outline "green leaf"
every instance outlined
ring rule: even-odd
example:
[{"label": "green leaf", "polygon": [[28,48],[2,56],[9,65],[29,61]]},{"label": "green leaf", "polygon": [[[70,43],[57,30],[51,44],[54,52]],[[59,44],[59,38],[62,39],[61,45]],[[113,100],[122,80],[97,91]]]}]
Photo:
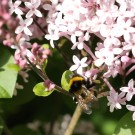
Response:
[{"label": "green leaf", "polygon": [[68,91],[69,91],[70,87],[69,84],[71,77],[73,74],[74,73],[68,70],[66,70],[63,74],[61,80],[61,84],[62,88]]},{"label": "green leaf", "polygon": [[14,59],[10,52],[6,49],[4,47],[0,47],[0,59],[1,57],[0,62],[0,98],[11,98],[13,95],[14,90],[17,78],[18,73],[19,72],[14,69],[10,68],[9,69],[9,65],[15,64],[14,63]]},{"label": "green leaf", "polygon": [[19,65],[12,63],[8,64],[7,63],[7,67],[12,70],[19,71],[22,69],[19,67]]},{"label": "green leaf", "polygon": [[101,126],[102,128],[101,129],[103,134],[106,135],[112,135],[112,133],[113,133],[116,126],[116,121],[115,121],[111,119],[109,119],[111,120],[108,119],[104,120],[104,121]]},{"label": "green leaf", "polygon": [[[17,95],[12,97],[13,98],[6,99],[8,98],[1,99],[2,103],[3,101],[3,106],[6,106],[5,109],[7,108],[9,109],[10,107],[13,108],[13,106],[20,105],[28,102],[32,100],[35,96],[35,95],[32,90],[33,88],[37,83],[37,76],[35,74],[34,75],[32,71],[29,72],[29,76],[28,80],[29,80],[27,83],[23,81],[22,77],[20,75],[18,78],[17,82],[23,86],[25,88],[21,89],[17,89]],[[24,98],[25,96],[25,100]]]},{"label": "green leaf", "polygon": [[46,87],[45,87],[43,82],[36,84],[34,88],[33,89],[33,93],[34,91],[35,95],[40,96],[45,96],[45,97],[50,95],[54,90],[49,91],[45,91]]},{"label": "green leaf", "polygon": [[132,117],[133,113],[131,112],[129,112],[122,117],[117,125],[117,126],[113,135],[135,135],[135,121],[132,120]]}]

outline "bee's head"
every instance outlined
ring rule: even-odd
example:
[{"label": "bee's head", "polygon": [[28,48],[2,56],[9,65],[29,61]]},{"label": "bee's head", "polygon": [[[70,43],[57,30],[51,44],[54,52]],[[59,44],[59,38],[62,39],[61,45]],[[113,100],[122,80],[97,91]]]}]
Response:
[{"label": "bee's head", "polygon": [[70,84],[69,82],[70,88],[69,92],[75,92],[81,89],[83,84],[83,80],[84,82],[85,80],[82,76],[78,75],[73,75],[71,79],[70,80]]},{"label": "bee's head", "polygon": [[70,80],[69,84],[70,88],[69,92],[75,92],[81,89],[83,85],[84,87],[85,85],[86,89],[90,89],[91,87],[95,86],[95,83],[91,82],[88,78],[85,78],[77,74],[75,75],[73,75]]}]

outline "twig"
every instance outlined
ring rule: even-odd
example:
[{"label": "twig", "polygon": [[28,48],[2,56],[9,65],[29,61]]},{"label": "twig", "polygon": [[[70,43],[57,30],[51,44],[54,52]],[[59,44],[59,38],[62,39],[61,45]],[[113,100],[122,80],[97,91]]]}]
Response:
[{"label": "twig", "polygon": [[[46,74],[44,73],[34,65],[32,63],[26,55],[25,57],[26,59],[30,65],[33,70],[45,81],[47,79],[49,79],[50,80]],[[72,94],[63,89],[57,85],[55,83],[55,89],[59,92],[60,92],[64,94],[72,97]],[[53,83],[53,82],[52,81],[52,83]]]},{"label": "twig", "polygon": [[45,35],[46,33],[39,23],[34,19],[33,20],[34,22]]},{"label": "twig", "polygon": [[96,60],[96,57],[95,56],[88,46],[84,43],[84,45],[83,46],[85,51],[89,53],[87,54],[91,54],[89,55],[94,59],[92,60]]},{"label": "twig", "polygon": [[65,134],[63,135],[72,135],[75,127],[82,113],[82,110],[78,104],[77,106],[71,120],[69,124],[67,129],[66,130]]},{"label": "twig", "polygon": [[127,76],[132,72],[135,70],[135,65],[133,66],[127,71],[126,76]]},{"label": "twig", "polygon": [[102,78],[103,80],[110,90],[115,91],[115,90],[106,78]]}]

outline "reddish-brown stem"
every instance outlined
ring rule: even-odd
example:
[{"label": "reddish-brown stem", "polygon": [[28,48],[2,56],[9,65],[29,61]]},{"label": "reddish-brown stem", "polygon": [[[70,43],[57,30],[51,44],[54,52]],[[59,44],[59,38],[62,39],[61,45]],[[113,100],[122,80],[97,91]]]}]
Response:
[{"label": "reddish-brown stem", "polygon": [[106,78],[103,78],[103,79],[105,83],[111,91],[115,91],[115,90]]}]

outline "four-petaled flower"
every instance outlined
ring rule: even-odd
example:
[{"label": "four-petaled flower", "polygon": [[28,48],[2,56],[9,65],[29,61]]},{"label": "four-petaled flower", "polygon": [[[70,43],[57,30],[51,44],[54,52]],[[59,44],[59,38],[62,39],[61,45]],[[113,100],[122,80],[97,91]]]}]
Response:
[{"label": "four-petaled flower", "polygon": [[32,36],[32,34],[30,30],[29,31],[28,26],[30,26],[32,24],[33,20],[32,18],[28,18],[24,20],[23,21],[22,17],[19,17],[20,21],[20,26],[17,27],[15,31],[16,34],[18,34],[24,31],[25,34],[31,36]]},{"label": "four-petaled flower", "polygon": [[30,18],[34,13],[37,17],[42,17],[42,15],[40,11],[36,9],[40,6],[41,1],[39,0],[31,0],[31,2],[25,2],[26,7],[28,7],[30,9],[26,15],[26,18]]},{"label": "four-petaled flower", "polygon": [[130,101],[135,93],[134,82],[134,80],[132,78],[128,83],[128,87],[121,87],[120,90],[125,93],[127,93],[126,97],[127,101]]},{"label": "four-petaled flower", "polygon": [[129,42],[127,42],[123,48],[123,50],[127,50],[130,51],[131,50],[134,57],[135,57],[135,39],[134,41],[135,37],[135,34],[132,34],[131,39]]},{"label": "four-petaled flower", "polygon": [[24,13],[21,11],[22,10],[18,8],[21,3],[22,2],[18,0],[13,3],[12,0],[10,0],[9,3],[10,10],[9,8],[9,10],[11,15],[14,11],[17,15],[22,15]]},{"label": "four-petaled flower", "polygon": [[114,108],[119,109],[123,108],[120,106],[122,105],[126,105],[126,101],[125,103],[126,100],[125,96],[124,98],[125,94],[126,93],[122,92],[119,94],[115,91],[110,91],[110,95],[108,96],[107,97],[107,98],[109,102],[108,101],[108,106],[110,106],[110,112],[113,112]]},{"label": "four-petaled flower", "polygon": [[77,70],[77,73],[82,75],[83,71],[83,67],[87,67],[89,65],[86,64],[87,58],[88,57],[85,57],[80,60],[79,59],[77,56],[73,55],[73,61],[75,64],[70,67],[71,72],[72,71]]},{"label": "four-petaled flower", "polygon": [[113,64],[114,56],[111,52],[110,54],[106,49],[101,49],[100,51],[96,51],[95,54],[97,58],[94,62],[94,64],[98,67],[99,67],[104,63],[109,66],[111,66]]},{"label": "four-petaled flower", "polygon": [[131,105],[126,105],[127,109],[131,111],[134,111],[134,112],[132,117],[134,122],[135,119],[135,106]]}]

